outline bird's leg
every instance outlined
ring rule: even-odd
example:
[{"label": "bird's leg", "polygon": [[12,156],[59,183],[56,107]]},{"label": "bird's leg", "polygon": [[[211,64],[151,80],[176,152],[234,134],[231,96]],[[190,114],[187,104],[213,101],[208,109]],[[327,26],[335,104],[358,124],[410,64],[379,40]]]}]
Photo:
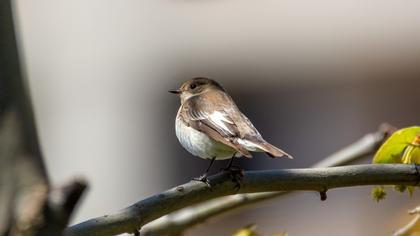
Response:
[{"label": "bird's leg", "polygon": [[205,173],[199,177],[194,178],[193,180],[198,181],[204,182],[205,183],[210,187],[211,187],[207,177],[211,167],[213,164],[216,158],[216,156],[212,158],[210,164],[207,169]]},{"label": "bird's leg", "polygon": [[233,166],[233,161],[235,157],[235,153],[230,160],[229,163],[226,168],[222,169],[224,171],[228,172],[231,179],[235,184],[235,189],[239,190],[239,189],[241,185],[244,174],[244,170],[238,166]]},{"label": "bird's leg", "polygon": [[229,162],[229,163],[225,169],[223,170],[230,170],[232,166],[234,158],[235,158],[235,155],[233,155]]},{"label": "bird's leg", "polygon": [[230,171],[234,170],[233,171],[241,170],[243,169],[239,166],[237,166],[233,165],[234,157],[235,159],[235,153],[230,160],[227,166],[226,167],[221,169],[221,170],[226,171]]}]

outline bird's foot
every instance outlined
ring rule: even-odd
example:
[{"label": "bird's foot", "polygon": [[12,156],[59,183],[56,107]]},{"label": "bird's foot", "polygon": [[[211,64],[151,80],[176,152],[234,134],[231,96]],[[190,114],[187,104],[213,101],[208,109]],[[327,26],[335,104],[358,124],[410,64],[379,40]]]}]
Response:
[{"label": "bird's foot", "polygon": [[192,179],[195,181],[199,181],[204,183],[209,187],[211,187],[210,183],[207,177],[207,173],[204,174],[199,177],[196,177]]},{"label": "bird's foot", "polygon": [[235,189],[238,190],[240,189],[244,175],[244,169],[238,166],[232,166],[223,169],[221,170],[228,173],[230,178],[235,184]]}]

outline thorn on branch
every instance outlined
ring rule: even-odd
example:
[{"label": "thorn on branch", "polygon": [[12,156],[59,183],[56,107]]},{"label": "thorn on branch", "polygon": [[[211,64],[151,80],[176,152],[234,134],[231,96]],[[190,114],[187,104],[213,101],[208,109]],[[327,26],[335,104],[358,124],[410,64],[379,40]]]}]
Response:
[{"label": "thorn on branch", "polygon": [[322,191],[318,192],[320,193],[320,197],[321,201],[325,201],[327,198],[327,190]]}]

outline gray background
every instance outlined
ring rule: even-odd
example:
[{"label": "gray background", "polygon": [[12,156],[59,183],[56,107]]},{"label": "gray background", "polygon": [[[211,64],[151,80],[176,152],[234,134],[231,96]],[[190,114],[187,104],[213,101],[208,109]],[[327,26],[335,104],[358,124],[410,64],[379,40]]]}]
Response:
[{"label": "gray background", "polygon": [[[376,130],[380,123],[386,121],[398,127],[419,124],[420,52],[420,1],[298,1],[294,0],[272,1],[172,0],[136,1],[82,0],[68,1],[43,0],[31,1],[18,0],[16,6],[21,49],[33,99],[42,146],[53,183],[59,185],[77,175],[86,176],[91,186],[73,221],[78,222],[92,217],[114,212],[140,199],[187,181],[203,172],[208,163],[189,154],[178,144],[174,132],[174,118],[179,105],[178,99],[165,91],[178,87],[183,81],[195,76],[209,76],[221,82],[267,140],[291,153],[295,160],[272,159],[257,154],[253,160],[241,160],[240,164],[247,169],[307,167],[329,154],[361,137],[365,133]],[[286,231],[291,235],[387,235],[409,220],[406,210],[418,204],[418,192],[411,198],[390,191],[386,200],[378,204],[370,200],[370,186],[329,191],[327,202],[321,202],[317,193],[297,193],[243,210],[230,213],[191,230],[188,235],[228,235],[242,226],[255,222],[263,234]]]}]

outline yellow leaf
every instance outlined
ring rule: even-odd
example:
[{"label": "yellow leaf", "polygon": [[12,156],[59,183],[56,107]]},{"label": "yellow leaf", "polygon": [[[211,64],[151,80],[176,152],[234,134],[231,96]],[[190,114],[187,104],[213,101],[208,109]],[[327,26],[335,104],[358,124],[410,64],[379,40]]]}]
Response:
[{"label": "yellow leaf", "polygon": [[[397,131],[390,136],[382,145],[378,150],[374,156],[373,163],[378,164],[405,163],[403,164],[420,164],[420,126],[411,126],[413,127],[404,128]],[[372,196],[374,200],[379,201],[385,198],[386,194],[385,190],[383,186],[372,189]],[[409,186],[394,186],[394,189],[400,192],[403,192],[407,189],[411,198],[414,191],[415,187]]]},{"label": "yellow leaf", "polygon": [[235,236],[262,236],[259,233],[255,232],[256,226],[255,224],[251,224],[251,225],[246,226],[240,229],[232,235]]},{"label": "yellow leaf", "polygon": [[373,163],[380,163],[384,164],[395,163],[420,163],[420,142],[420,126],[411,126],[413,127],[404,128],[397,131],[390,136],[378,150],[374,156]]}]

